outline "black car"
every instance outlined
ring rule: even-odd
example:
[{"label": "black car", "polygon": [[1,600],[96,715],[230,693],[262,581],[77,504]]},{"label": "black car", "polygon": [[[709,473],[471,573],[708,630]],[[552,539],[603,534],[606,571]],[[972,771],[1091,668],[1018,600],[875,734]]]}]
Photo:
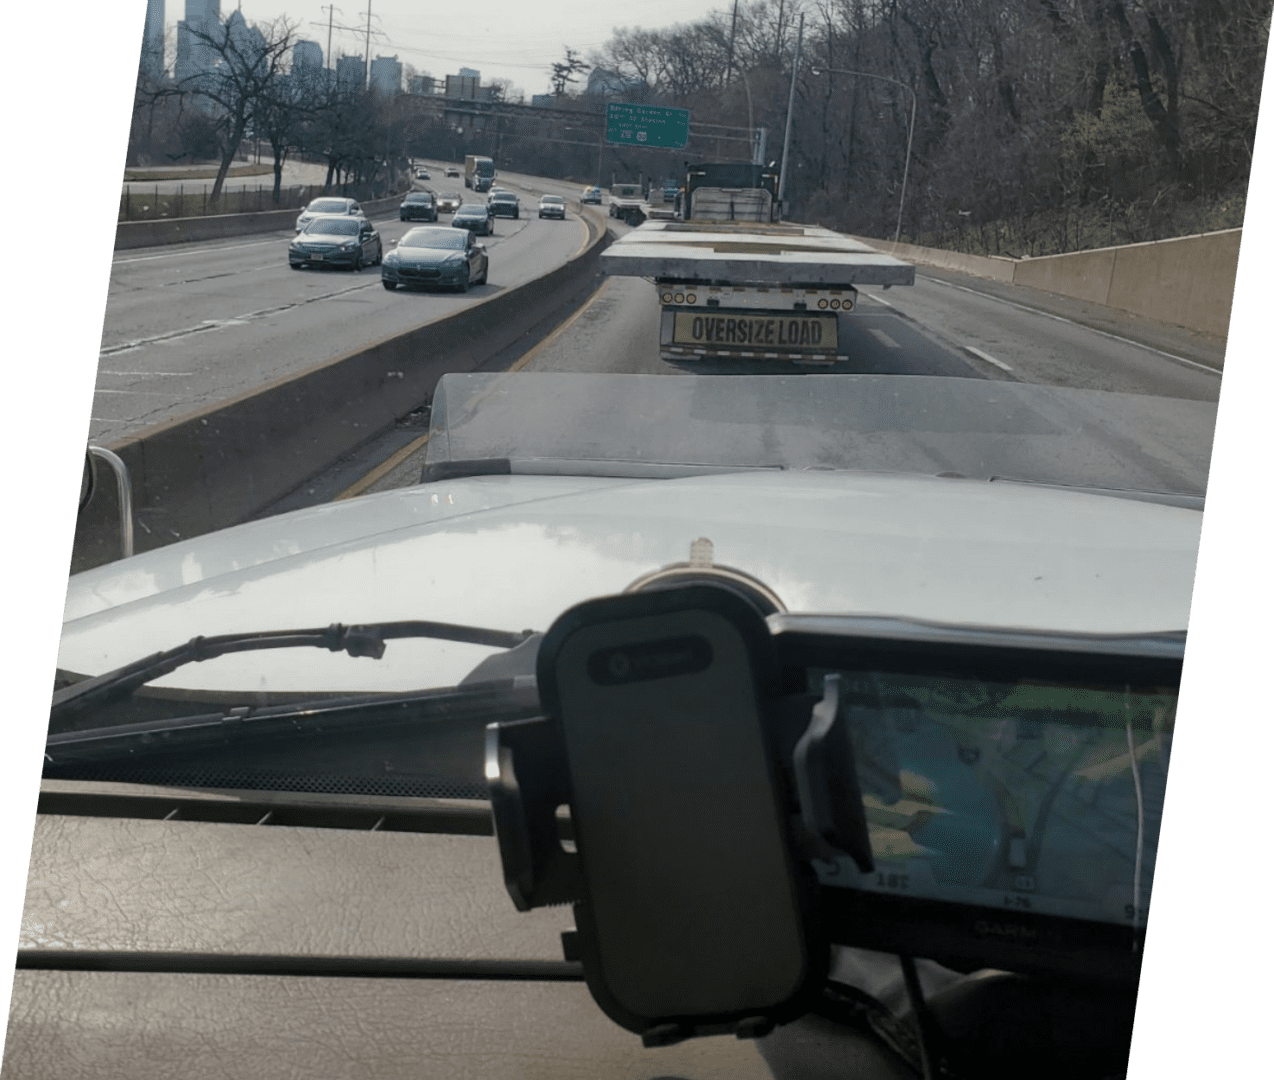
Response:
[{"label": "black car", "polygon": [[488,207],[478,203],[465,203],[457,210],[453,218],[452,226],[467,229],[472,233],[479,233],[483,235],[490,235],[494,232],[493,218]]},{"label": "black car", "polygon": [[476,241],[472,232],[461,233],[447,227],[417,227],[408,231],[383,261],[381,275],[384,288],[393,291],[398,285],[437,288],[452,287],[463,293],[472,284],[486,284],[488,275],[488,259],[485,246]]},{"label": "black car", "polygon": [[379,265],[383,256],[382,240],[372,223],[361,217],[335,216],[320,216],[313,218],[290,244],[288,255],[290,267],[300,269],[306,266],[336,266],[358,270],[367,265]]},{"label": "black car", "polygon": [[520,218],[520,203],[516,194],[506,191],[501,191],[492,194],[488,200],[488,208],[493,216],[506,216],[515,219]]},{"label": "black car", "polygon": [[438,220],[438,210],[436,198],[433,192],[412,192],[406,195],[400,207],[400,221],[419,220],[434,222]]}]

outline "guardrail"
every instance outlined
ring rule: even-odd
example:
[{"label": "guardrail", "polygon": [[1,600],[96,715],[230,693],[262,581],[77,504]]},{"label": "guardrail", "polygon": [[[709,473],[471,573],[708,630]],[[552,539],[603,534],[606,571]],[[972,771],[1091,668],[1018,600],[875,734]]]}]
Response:
[{"label": "guardrail", "polygon": [[862,241],[884,252],[906,260],[1024,286],[1087,301],[1223,338],[1227,335],[1242,229],[1231,229],[1178,238],[1025,259],[977,256],[864,237]]},{"label": "guardrail", "polygon": [[[256,213],[203,216],[142,221],[118,222],[114,250],[120,250],[206,240],[291,229],[300,211],[294,208]],[[383,199],[366,201],[360,204],[367,215],[377,215],[396,209],[406,191]]]},{"label": "guardrail", "polygon": [[[602,217],[591,212],[585,216],[590,236],[585,248],[569,262],[528,283],[467,306],[460,311],[177,420],[163,424],[107,447],[125,463],[132,480],[137,552],[144,551],[242,522],[282,498],[327,466],[385,430],[429,398],[442,373],[473,370],[543,324],[554,324],[594,289],[601,274],[598,257],[611,238]],[[71,569],[75,573],[118,558],[120,509],[109,491],[100,490],[78,518]]]}]

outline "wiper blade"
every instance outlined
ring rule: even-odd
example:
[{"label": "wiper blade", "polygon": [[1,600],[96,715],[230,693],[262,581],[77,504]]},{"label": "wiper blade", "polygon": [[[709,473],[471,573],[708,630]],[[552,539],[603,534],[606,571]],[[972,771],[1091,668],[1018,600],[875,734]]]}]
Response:
[{"label": "wiper blade", "polygon": [[58,690],[53,694],[50,722],[64,720],[128,696],[138,688],[185,665],[232,653],[280,648],[315,647],[359,657],[379,658],[384,655],[386,639],[429,638],[510,649],[530,638],[534,631],[512,632],[421,620],[409,620],[347,626],[337,623],[325,628],[250,632],[206,637],[198,636],[180,646],[154,654]]},{"label": "wiper blade", "polygon": [[464,685],[401,693],[361,694],[261,707],[240,707],[203,714],[51,734],[45,742],[45,772],[115,761],[135,761],[180,751],[185,754],[216,749],[249,740],[265,740],[321,733],[333,738],[353,731],[363,742],[377,730],[406,724],[417,738],[437,726],[526,718],[538,715],[541,709],[536,682],[533,676],[519,676]]}]

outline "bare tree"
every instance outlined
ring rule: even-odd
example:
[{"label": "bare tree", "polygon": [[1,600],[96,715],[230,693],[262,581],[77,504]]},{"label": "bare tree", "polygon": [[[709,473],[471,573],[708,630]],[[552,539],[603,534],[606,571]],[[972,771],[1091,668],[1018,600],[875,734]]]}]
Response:
[{"label": "bare tree", "polygon": [[551,80],[554,95],[560,98],[565,95],[567,86],[578,81],[578,76],[589,69],[589,65],[583,61],[575,50],[566,46],[564,59],[551,65]]},{"label": "bare tree", "polygon": [[220,137],[221,160],[210,196],[212,203],[218,200],[228,172],[255,117],[263,112],[280,89],[280,83],[295,36],[295,24],[282,17],[268,23],[249,26],[236,11],[226,23],[211,30],[190,30],[195,39],[203,43],[214,60],[213,68],[186,79],[183,88],[207,105]]}]

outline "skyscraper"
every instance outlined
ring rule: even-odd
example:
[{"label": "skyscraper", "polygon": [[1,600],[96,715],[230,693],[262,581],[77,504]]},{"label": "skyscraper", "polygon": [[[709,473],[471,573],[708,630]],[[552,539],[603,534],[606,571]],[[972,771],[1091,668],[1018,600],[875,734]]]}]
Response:
[{"label": "skyscraper", "polygon": [[323,54],[321,46],[315,42],[303,39],[298,41],[293,47],[292,54],[292,68],[294,72],[322,69],[323,65]]},{"label": "skyscraper", "polygon": [[402,92],[402,66],[396,56],[387,57],[378,55],[371,63],[370,72],[371,89],[379,95],[392,96]]},{"label": "skyscraper", "polygon": [[165,9],[163,0],[148,0],[145,21],[140,63],[140,73],[143,80],[152,85],[159,83],[163,79],[165,65],[164,46]]},{"label": "skyscraper", "polygon": [[361,56],[342,55],[339,59],[336,66],[336,76],[338,85],[344,88],[362,91],[366,86],[367,69]]},{"label": "skyscraper", "polygon": [[174,75],[178,83],[187,82],[210,70],[215,64],[215,50],[200,37],[214,34],[220,24],[220,0],[186,0],[185,20],[177,23],[177,52]]}]

